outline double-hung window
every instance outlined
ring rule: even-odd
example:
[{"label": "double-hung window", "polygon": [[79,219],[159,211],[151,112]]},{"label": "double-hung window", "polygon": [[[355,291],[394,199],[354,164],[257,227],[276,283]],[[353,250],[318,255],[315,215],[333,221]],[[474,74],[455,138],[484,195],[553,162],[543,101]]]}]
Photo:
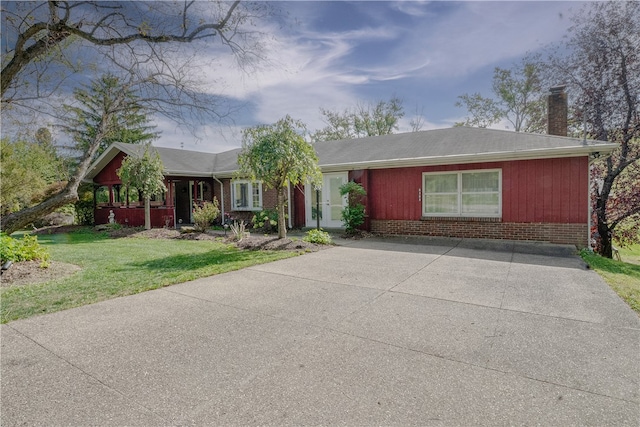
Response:
[{"label": "double-hung window", "polygon": [[476,170],[470,171],[423,173],[423,216],[493,217],[501,217],[501,170]]},{"label": "double-hung window", "polygon": [[236,180],[232,182],[232,193],[233,209],[241,211],[244,210],[262,210],[262,186],[260,182],[253,182],[245,180]]}]

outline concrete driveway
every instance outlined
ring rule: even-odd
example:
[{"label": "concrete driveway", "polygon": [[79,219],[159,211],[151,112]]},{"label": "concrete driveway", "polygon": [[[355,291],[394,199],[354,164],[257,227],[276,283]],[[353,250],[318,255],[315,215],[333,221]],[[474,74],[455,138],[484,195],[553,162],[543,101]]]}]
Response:
[{"label": "concrete driveway", "polygon": [[640,421],[639,386],[640,320],[593,271],[588,270],[569,247],[439,239],[365,239],[315,253],[101,303],[2,325],[1,425],[357,425],[637,425]]}]

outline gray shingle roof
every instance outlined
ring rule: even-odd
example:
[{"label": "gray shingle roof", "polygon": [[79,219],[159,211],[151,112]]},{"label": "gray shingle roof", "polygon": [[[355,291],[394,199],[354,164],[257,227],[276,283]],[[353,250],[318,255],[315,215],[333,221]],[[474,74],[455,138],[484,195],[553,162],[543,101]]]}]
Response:
[{"label": "gray shingle roof", "polygon": [[[591,140],[585,142],[574,138],[465,127],[455,127],[443,129],[387,135],[349,140],[328,141],[314,144],[321,169],[326,172],[357,169],[447,164],[557,157],[581,156],[596,152],[610,153],[617,145]],[[160,147],[155,147],[164,164],[166,175],[229,177],[238,168],[237,159],[240,148],[216,154]],[[139,145],[116,143],[105,152],[92,166],[87,178],[92,179],[120,150],[132,156],[140,151]]]},{"label": "gray shingle roof", "polygon": [[477,161],[483,161],[577,155],[587,154],[594,151],[610,151],[615,145],[589,140],[586,145],[579,139],[538,134],[517,133],[510,131],[464,127],[450,128],[363,138],[352,140],[329,141],[317,143],[315,147],[320,159],[320,165],[326,168],[336,168],[349,165],[360,167],[388,167],[405,165],[467,163]]}]

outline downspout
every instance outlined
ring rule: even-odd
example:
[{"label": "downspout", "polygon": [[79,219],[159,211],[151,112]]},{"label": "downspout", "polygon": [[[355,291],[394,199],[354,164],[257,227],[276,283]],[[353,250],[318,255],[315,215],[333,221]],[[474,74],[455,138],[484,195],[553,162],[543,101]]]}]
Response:
[{"label": "downspout", "polygon": [[600,154],[596,152],[589,155],[588,160],[588,186],[587,190],[588,216],[587,244],[587,249],[593,250],[591,244],[592,234],[591,234],[593,207],[591,199],[592,184],[591,179],[591,171],[592,163],[596,161]]},{"label": "downspout", "polygon": [[220,208],[221,212],[221,218],[223,225],[224,223],[225,218],[224,216],[225,212],[224,193],[224,186],[222,182],[214,175],[212,173],[212,178],[220,184],[221,192]]},{"label": "downspout", "polygon": [[287,181],[287,196],[288,204],[287,202],[288,212],[288,228],[292,230],[292,199],[291,194],[290,183],[291,182]]}]

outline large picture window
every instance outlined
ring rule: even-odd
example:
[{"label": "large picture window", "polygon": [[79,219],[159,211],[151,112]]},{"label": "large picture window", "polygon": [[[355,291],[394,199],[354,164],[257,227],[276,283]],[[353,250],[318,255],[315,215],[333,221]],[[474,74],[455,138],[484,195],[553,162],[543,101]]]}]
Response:
[{"label": "large picture window", "polygon": [[252,182],[244,180],[237,180],[232,182],[232,190],[233,210],[262,210],[262,186],[260,182]]},{"label": "large picture window", "polygon": [[479,171],[468,171],[428,173],[423,173],[423,216],[493,217],[501,217],[501,170],[481,170]]}]

